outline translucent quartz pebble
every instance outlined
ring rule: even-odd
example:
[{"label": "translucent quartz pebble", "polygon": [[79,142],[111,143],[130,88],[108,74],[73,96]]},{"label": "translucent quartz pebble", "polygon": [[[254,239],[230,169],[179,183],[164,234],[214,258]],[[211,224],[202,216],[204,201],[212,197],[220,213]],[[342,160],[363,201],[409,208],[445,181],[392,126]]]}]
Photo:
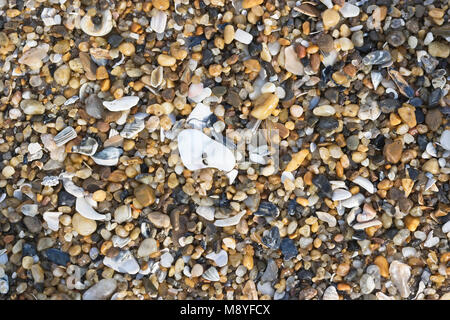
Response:
[{"label": "translucent quartz pebble", "polygon": [[245,44],[249,44],[252,42],[253,38],[253,36],[249,33],[243,30],[238,28],[235,33],[235,35],[234,39],[240,42]]},{"label": "translucent quartz pebble", "polygon": [[106,279],[103,279],[99,281],[83,293],[82,298],[84,300],[105,300],[109,298],[115,291],[117,287],[117,280],[110,278]]},{"label": "translucent quartz pebble", "polygon": [[382,50],[378,50],[370,53],[365,56],[362,61],[365,65],[379,65],[384,64],[388,62],[392,59],[389,51]]},{"label": "translucent quartz pebble", "polygon": [[359,15],[360,11],[359,7],[356,6],[347,2],[339,10],[339,11],[344,18],[355,17]]},{"label": "translucent quartz pebble", "polygon": [[96,153],[98,147],[98,143],[94,138],[90,137],[85,137],[81,142],[79,145],[76,145],[72,147],[72,152],[78,153],[90,156]]},{"label": "translucent quartz pebble", "polygon": [[408,283],[409,279],[411,275],[411,267],[406,264],[399,261],[393,261],[390,265],[389,270],[390,276],[391,274],[391,279],[393,283],[398,290],[402,298],[407,298],[411,292]]},{"label": "translucent quartz pebble", "polygon": [[196,170],[211,167],[227,172],[232,170],[236,163],[235,157],[231,150],[226,147],[222,144],[210,138],[199,130],[191,129],[187,129],[180,132],[178,136],[178,147],[181,159],[186,168],[190,170]]}]

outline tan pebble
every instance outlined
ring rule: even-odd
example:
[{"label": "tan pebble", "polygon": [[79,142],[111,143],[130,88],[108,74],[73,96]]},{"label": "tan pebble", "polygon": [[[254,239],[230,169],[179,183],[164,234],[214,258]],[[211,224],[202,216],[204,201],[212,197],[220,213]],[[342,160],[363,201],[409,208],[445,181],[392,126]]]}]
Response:
[{"label": "tan pebble", "polygon": [[259,5],[263,3],[263,0],[243,0],[242,3],[243,10],[244,9],[249,9]]},{"label": "tan pebble", "polygon": [[82,216],[78,213],[75,213],[72,218],[72,223],[74,230],[78,233],[83,236],[87,236],[96,231],[97,225],[95,220],[88,219]]},{"label": "tan pebble", "polygon": [[389,278],[389,264],[386,258],[385,257],[380,255],[381,256],[377,256],[374,261],[374,264],[377,265],[380,271],[381,276],[382,276],[385,278]]},{"label": "tan pebble", "polygon": [[155,196],[153,189],[149,186],[145,184],[142,184],[134,190],[134,194],[138,202],[144,207],[148,206],[154,203],[156,199]]},{"label": "tan pebble", "polygon": [[302,163],[308,155],[309,154],[309,150],[308,149],[304,149],[298,152],[293,155],[291,160],[288,164],[285,170],[286,171],[293,171],[297,169]]},{"label": "tan pebble", "polygon": [[118,48],[120,52],[126,56],[130,56],[134,54],[135,52],[135,47],[132,43],[128,42],[122,42],[119,46]]},{"label": "tan pebble", "polygon": [[152,0],[153,7],[157,8],[159,10],[167,10],[169,8],[170,4],[169,0]]},{"label": "tan pebble", "polygon": [[405,226],[409,229],[408,230],[412,232],[416,231],[416,230],[420,223],[420,218],[418,217],[413,217],[409,215],[404,219]]},{"label": "tan pebble", "polygon": [[405,123],[411,128],[415,127],[417,125],[415,113],[415,108],[411,106],[405,106],[398,109],[398,111],[399,115],[403,121]]},{"label": "tan pebble", "polygon": [[170,67],[176,64],[176,60],[174,57],[164,54],[160,54],[157,59],[159,65],[163,66],[164,67]]},{"label": "tan pebble", "polygon": [[322,14],[322,18],[323,24],[325,29],[329,29],[332,28],[337,25],[340,19],[340,15],[339,12],[333,9],[326,9]]},{"label": "tan pebble", "polygon": [[234,40],[235,32],[233,25],[229,24],[225,26],[224,31],[224,40],[225,44],[229,44]]},{"label": "tan pebble", "polygon": [[251,115],[257,119],[262,120],[263,120],[269,117],[278,105],[279,99],[275,94],[269,93],[265,93],[261,95],[254,101],[254,108],[251,113]]},{"label": "tan pebble", "polygon": [[103,190],[98,190],[93,193],[92,198],[94,201],[101,202],[105,200],[106,198],[106,192]]}]

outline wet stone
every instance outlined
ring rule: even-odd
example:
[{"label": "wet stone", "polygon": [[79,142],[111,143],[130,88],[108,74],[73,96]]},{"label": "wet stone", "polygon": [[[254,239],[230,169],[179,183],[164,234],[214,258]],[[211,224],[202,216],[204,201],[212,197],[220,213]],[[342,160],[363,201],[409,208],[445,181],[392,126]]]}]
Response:
[{"label": "wet stone", "polygon": [[56,264],[60,265],[65,266],[70,262],[70,258],[69,254],[58,249],[50,248],[45,251],[44,254],[47,258],[50,261]]},{"label": "wet stone", "polygon": [[257,211],[253,214],[257,216],[272,217],[276,217],[279,215],[280,211],[278,207],[274,204],[270,202],[266,201],[264,201],[260,203],[260,204]]},{"label": "wet stone", "polygon": [[268,234],[262,237],[262,241],[265,245],[271,249],[276,250],[279,248],[281,241],[280,237],[280,233],[278,227],[273,227],[273,228],[269,230]]},{"label": "wet stone", "polygon": [[296,247],[294,242],[292,239],[284,238],[283,238],[280,245],[280,248],[283,255],[284,260],[290,260],[296,256],[297,256],[298,252],[297,247]]}]

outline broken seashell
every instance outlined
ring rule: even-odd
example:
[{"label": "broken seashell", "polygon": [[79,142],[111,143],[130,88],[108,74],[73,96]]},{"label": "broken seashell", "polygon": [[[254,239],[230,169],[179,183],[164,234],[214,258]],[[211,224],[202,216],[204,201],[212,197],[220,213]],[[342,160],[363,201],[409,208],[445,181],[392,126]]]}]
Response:
[{"label": "broken seashell", "polygon": [[59,229],[59,216],[62,215],[62,212],[45,212],[43,215],[43,219],[47,222],[48,228],[53,231],[58,231]]},{"label": "broken seashell", "polygon": [[199,130],[191,129],[184,129],[178,136],[178,147],[181,159],[186,168],[190,170],[196,170],[211,167],[227,172],[232,170],[236,163],[235,157],[231,150],[226,147],[222,144],[213,140]]},{"label": "broken seashell", "polygon": [[359,193],[345,200],[341,201],[341,205],[346,208],[351,208],[358,207],[364,202],[365,198],[363,194]]},{"label": "broken seashell", "polygon": [[246,211],[244,210],[232,217],[215,221],[214,224],[215,226],[220,227],[225,227],[237,225],[241,219],[246,213]]},{"label": "broken seashell", "polygon": [[150,79],[150,82],[151,86],[155,88],[159,86],[163,83],[164,77],[163,72],[163,68],[164,67],[160,66],[158,67],[152,71]]},{"label": "broken seashell", "polygon": [[218,253],[212,252],[207,255],[206,256],[207,259],[210,259],[214,261],[218,267],[222,267],[228,264],[228,255],[226,251],[224,250],[222,250]]},{"label": "broken seashell", "polygon": [[58,177],[56,176],[45,176],[42,181],[41,184],[44,186],[48,186],[52,187],[58,185],[59,183],[60,182]]},{"label": "broken seashell", "polygon": [[363,207],[363,209],[362,213],[357,216],[357,221],[360,222],[366,222],[370,221],[376,217],[376,213],[375,209],[370,205],[371,204],[365,203]]},{"label": "broken seashell", "polygon": [[371,182],[366,178],[359,176],[352,181],[352,182],[360,186],[366,190],[370,193],[374,193],[376,190],[372,182]]},{"label": "broken seashell", "polygon": [[383,78],[381,73],[377,71],[371,71],[371,80],[375,91],[377,89]]},{"label": "broken seashell", "polygon": [[351,192],[348,191],[344,189],[337,189],[333,191],[332,198],[333,201],[338,201],[345,200],[351,197],[352,196]]},{"label": "broken seashell", "polygon": [[98,13],[101,17],[101,21],[98,25],[93,21],[92,17],[87,14],[81,19],[80,26],[83,32],[91,36],[101,37],[106,35],[112,30],[113,26],[113,22],[112,15],[110,10],[105,10]]},{"label": "broken seashell", "polygon": [[200,206],[196,208],[196,213],[205,219],[209,221],[213,221],[214,219],[215,208],[210,206]]},{"label": "broken seashell", "polygon": [[193,128],[202,130],[206,125],[206,120],[210,117],[212,113],[209,106],[206,105],[202,103],[198,103],[196,106],[189,115],[186,121],[186,123],[192,126]]},{"label": "broken seashell", "polygon": [[111,101],[104,101],[103,104],[108,110],[115,112],[128,110],[135,106],[139,101],[139,97],[135,96],[127,96]]},{"label": "broken seashell", "polygon": [[77,134],[74,128],[70,127],[66,127],[61,131],[53,138],[55,140],[54,141],[58,147],[62,146],[71,140],[75,139],[77,136]]},{"label": "broken seashell", "polygon": [[139,273],[140,267],[133,255],[130,251],[126,250],[127,251],[122,251],[116,256],[112,258],[106,256],[103,260],[104,265],[111,268],[120,273],[134,274]]},{"label": "broken seashell", "polygon": [[165,12],[160,10],[155,10],[155,14],[151,19],[150,25],[152,29],[153,30],[157,33],[162,33],[165,31],[167,20],[167,16]]},{"label": "broken seashell", "polygon": [[74,145],[72,148],[72,152],[78,153],[86,155],[91,156],[97,151],[98,145],[97,141],[94,138],[90,137],[86,137],[85,136],[79,145]]},{"label": "broken seashell", "polygon": [[113,147],[107,147],[101,151],[91,156],[95,163],[105,166],[114,166],[118,164],[119,158],[123,153],[123,150],[119,148]]},{"label": "broken seashell", "polygon": [[39,208],[37,204],[25,204],[21,206],[21,211],[23,215],[33,217],[37,215],[38,214],[38,210]]},{"label": "broken seashell", "polygon": [[84,217],[88,219],[95,220],[105,220],[107,219],[106,215],[99,214],[99,213],[95,211],[84,197],[78,197],[76,200],[76,211],[82,215]]},{"label": "broken seashell", "polygon": [[211,267],[203,273],[202,277],[207,280],[214,282],[216,282],[220,280],[220,276],[216,268],[215,267]]},{"label": "broken seashell", "polygon": [[142,120],[135,119],[132,123],[126,123],[122,131],[120,132],[120,136],[121,136],[127,139],[131,139],[141,132],[145,127],[145,122]]},{"label": "broken seashell", "polygon": [[85,193],[83,189],[82,188],[78,186],[72,181],[70,176],[65,175],[65,173],[63,173],[60,175],[60,179],[62,180],[64,188],[67,192],[76,197],[84,197]]},{"label": "broken seashell", "polygon": [[367,228],[375,226],[379,226],[382,225],[381,221],[377,220],[371,220],[371,221],[359,223],[356,223],[356,224],[352,226],[355,230],[363,230]]}]

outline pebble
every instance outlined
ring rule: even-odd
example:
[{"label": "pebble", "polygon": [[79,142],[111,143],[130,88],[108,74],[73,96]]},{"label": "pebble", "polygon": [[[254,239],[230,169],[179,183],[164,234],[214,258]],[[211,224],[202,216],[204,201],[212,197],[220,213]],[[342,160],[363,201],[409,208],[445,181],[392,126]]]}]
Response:
[{"label": "pebble", "polygon": [[113,279],[109,278],[111,279],[102,279],[83,293],[82,298],[84,300],[106,300],[111,297],[112,294],[116,291],[117,285],[117,280]]},{"label": "pebble", "polygon": [[90,235],[96,231],[97,227],[95,220],[88,219],[84,217],[78,213],[75,213],[72,218],[72,224],[75,231],[79,234],[83,236],[87,236]]}]

